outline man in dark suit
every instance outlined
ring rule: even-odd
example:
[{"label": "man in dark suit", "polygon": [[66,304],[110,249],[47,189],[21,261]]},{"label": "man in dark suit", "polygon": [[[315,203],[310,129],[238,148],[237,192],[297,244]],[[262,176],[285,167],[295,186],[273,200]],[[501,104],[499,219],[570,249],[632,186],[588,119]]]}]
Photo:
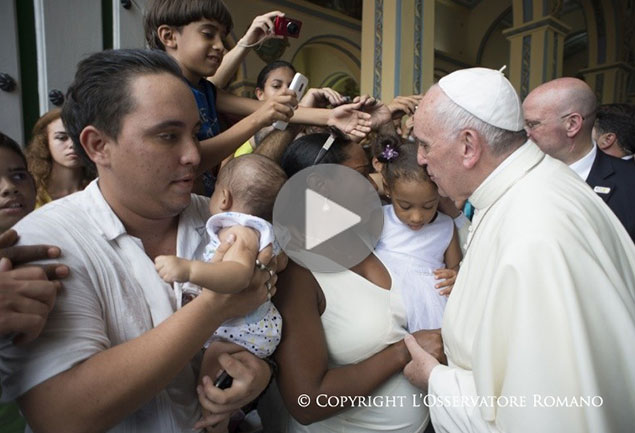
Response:
[{"label": "man in dark suit", "polygon": [[635,165],[632,161],[624,160],[607,154],[601,151],[598,151],[590,172],[586,181],[613,211],[625,227],[635,243]]},{"label": "man in dark suit", "polygon": [[601,150],[605,153],[634,163],[635,143],[635,105],[615,103],[600,105],[597,110],[595,124],[593,130],[593,139]]},{"label": "man in dark suit", "polygon": [[592,187],[611,209],[626,228],[631,238],[635,243],[635,164],[604,154],[596,145],[592,139],[592,133],[597,105],[597,99],[590,87],[583,81],[575,78],[565,77],[542,84],[529,93],[523,104],[525,127],[529,137],[547,154],[564,162]]}]

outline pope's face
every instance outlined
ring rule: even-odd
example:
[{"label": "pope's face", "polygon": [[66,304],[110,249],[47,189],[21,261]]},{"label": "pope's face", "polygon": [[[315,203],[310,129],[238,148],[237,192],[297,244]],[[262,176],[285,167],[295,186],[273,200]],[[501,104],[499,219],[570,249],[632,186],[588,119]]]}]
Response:
[{"label": "pope's face", "polygon": [[167,73],[137,76],[129,84],[129,92],[134,102],[134,110],[123,118],[119,134],[116,139],[108,139],[105,149],[106,159],[99,167],[100,186],[110,204],[116,210],[121,209],[146,218],[156,219],[176,216],[188,205],[197,167],[200,161],[199,145],[196,135],[200,124],[197,107],[192,92],[182,80]]},{"label": "pope's face", "polygon": [[441,98],[446,97],[438,87],[432,87],[424,96],[419,105],[414,117],[414,134],[419,146],[418,153],[418,163],[427,167],[428,174],[437,185],[441,196],[447,196],[455,200],[467,198],[462,192],[460,182],[462,175],[461,171],[462,163],[460,156],[460,146],[457,139],[439,128],[435,108]]}]

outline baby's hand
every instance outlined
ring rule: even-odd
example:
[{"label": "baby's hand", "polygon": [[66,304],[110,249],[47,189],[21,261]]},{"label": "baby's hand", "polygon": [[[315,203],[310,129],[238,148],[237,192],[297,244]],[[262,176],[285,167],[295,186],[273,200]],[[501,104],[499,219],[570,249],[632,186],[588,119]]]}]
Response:
[{"label": "baby's hand", "polygon": [[449,295],[453,288],[456,279],[457,273],[455,270],[442,268],[434,271],[435,279],[442,279],[445,280],[435,285],[435,288],[439,289],[444,288],[438,292],[441,295],[449,296]]},{"label": "baby's hand", "polygon": [[166,256],[164,255],[155,257],[155,268],[163,280],[170,283],[177,282],[185,282],[189,280],[190,272],[190,263],[188,260],[182,259],[176,256]]}]

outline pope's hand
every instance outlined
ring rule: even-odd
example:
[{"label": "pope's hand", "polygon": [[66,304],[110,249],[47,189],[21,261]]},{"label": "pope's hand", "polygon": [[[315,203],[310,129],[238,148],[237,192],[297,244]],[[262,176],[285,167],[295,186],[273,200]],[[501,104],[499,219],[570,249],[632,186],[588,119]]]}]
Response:
[{"label": "pope's hand", "polygon": [[430,374],[435,367],[440,364],[438,360],[427,352],[420,346],[412,335],[408,335],[403,339],[412,358],[410,362],[404,368],[404,374],[409,381],[414,385],[427,392]]}]

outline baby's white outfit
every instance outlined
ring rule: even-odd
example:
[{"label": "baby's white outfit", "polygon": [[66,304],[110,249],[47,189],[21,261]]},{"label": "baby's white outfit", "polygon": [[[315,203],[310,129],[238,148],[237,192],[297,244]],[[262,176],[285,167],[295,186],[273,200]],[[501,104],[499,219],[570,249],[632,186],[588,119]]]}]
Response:
[{"label": "baby's white outfit", "polygon": [[[206,343],[205,348],[214,340],[226,340],[240,345],[261,358],[271,356],[281,339],[282,319],[278,311],[271,301],[267,301],[243,318],[232,319],[219,327]],[[255,229],[259,234],[259,251],[272,244],[274,255],[279,254],[281,250],[275,239],[273,227],[269,222],[259,217],[237,212],[224,212],[213,216],[206,222],[206,228],[210,237],[210,243],[206,246],[203,258],[206,262],[210,262],[221,242],[218,235],[223,228],[239,225]]]},{"label": "baby's white outfit", "polygon": [[398,281],[393,281],[393,287],[401,291],[406,308],[408,323],[408,329],[411,333],[421,329],[436,329],[441,327],[443,314],[447,300],[445,296],[439,295],[439,290],[434,287],[439,281],[434,278],[433,270],[444,268],[444,255],[452,239],[454,228],[453,219],[439,211],[431,223],[425,225],[417,231],[411,229],[397,218],[392,205],[383,205],[384,217],[383,230],[379,241],[375,249],[375,253],[393,273],[393,277]]}]

